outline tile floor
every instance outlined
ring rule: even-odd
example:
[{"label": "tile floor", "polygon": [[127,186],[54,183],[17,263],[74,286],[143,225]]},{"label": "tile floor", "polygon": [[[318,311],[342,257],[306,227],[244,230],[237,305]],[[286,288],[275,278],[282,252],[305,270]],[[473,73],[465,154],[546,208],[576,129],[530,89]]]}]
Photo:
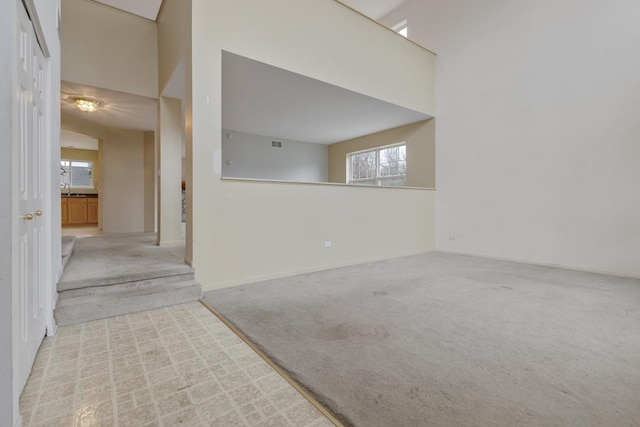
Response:
[{"label": "tile floor", "polygon": [[99,236],[103,234],[101,230],[97,227],[93,226],[84,226],[80,227],[62,227],[61,232],[62,236],[72,235],[78,238],[86,237]]},{"label": "tile floor", "polygon": [[217,318],[198,302],[59,328],[55,336],[44,340],[20,401],[24,427],[87,426],[190,426],[329,427],[334,425],[325,417]]}]

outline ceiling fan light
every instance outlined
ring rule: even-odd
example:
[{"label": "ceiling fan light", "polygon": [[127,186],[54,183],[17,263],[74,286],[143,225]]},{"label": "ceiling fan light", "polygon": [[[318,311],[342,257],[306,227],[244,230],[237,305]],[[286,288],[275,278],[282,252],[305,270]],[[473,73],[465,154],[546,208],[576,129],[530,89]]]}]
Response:
[{"label": "ceiling fan light", "polygon": [[92,99],[86,98],[75,98],[74,101],[77,108],[82,111],[88,113],[96,111],[100,105],[98,101]]}]

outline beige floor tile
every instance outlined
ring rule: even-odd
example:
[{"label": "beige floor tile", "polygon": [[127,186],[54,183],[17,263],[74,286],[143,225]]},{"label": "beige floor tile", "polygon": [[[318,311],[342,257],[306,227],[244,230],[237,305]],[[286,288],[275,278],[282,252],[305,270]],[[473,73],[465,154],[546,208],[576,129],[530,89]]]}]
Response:
[{"label": "beige floor tile", "polygon": [[[292,426],[282,414],[278,414],[254,425],[257,427],[287,427]],[[294,427],[300,427],[299,425]]]},{"label": "beige floor tile", "polygon": [[304,401],[288,409],[283,411],[284,414],[288,419],[294,426],[306,426],[311,424],[320,418],[324,418],[324,416],[312,405],[307,401]]},{"label": "beige floor tile", "polygon": [[111,399],[110,400],[95,404],[80,404],[76,406],[75,417],[75,426],[85,426],[106,425],[107,420],[113,420],[114,412],[114,405]]},{"label": "beige floor tile", "polygon": [[182,426],[189,427],[194,426],[199,427],[201,420],[196,411],[192,408],[187,408],[167,416],[163,419],[163,423],[165,427],[171,427]]},{"label": "beige floor tile", "polygon": [[138,427],[205,426],[302,426],[327,427],[332,425],[309,403],[249,347],[200,303],[191,303],[172,307],[60,328],[56,336],[45,339],[37,355],[33,370],[20,401],[20,409],[25,427],[58,426],[134,426]]},{"label": "beige floor tile", "polygon": [[157,401],[158,412],[161,417],[164,417],[170,414],[192,406],[192,403],[186,391],[182,391],[175,394],[167,396],[158,400]]},{"label": "beige floor tile", "polygon": [[235,411],[232,411],[219,418],[210,421],[208,426],[215,427],[243,427],[247,425],[239,414]]},{"label": "beige floor tile", "polygon": [[153,404],[149,402],[149,404],[135,408],[131,410],[127,411],[118,412],[118,424],[125,426],[129,426],[144,425],[156,421],[158,418],[157,413]]},{"label": "beige floor tile", "polygon": [[218,384],[218,383],[212,380],[205,383],[199,384],[189,388],[188,392],[193,402],[201,402],[212,398],[221,392],[222,392],[222,388]]},{"label": "beige floor tile", "polygon": [[197,403],[196,407],[200,416],[204,421],[217,419],[218,418],[233,410],[233,403],[230,398],[223,394],[220,394],[212,399]]}]

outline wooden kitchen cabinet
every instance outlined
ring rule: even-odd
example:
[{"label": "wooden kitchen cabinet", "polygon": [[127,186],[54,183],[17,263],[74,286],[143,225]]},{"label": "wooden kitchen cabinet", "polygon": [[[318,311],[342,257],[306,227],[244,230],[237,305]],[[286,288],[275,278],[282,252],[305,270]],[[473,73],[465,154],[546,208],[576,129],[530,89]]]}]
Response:
[{"label": "wooden kitchen cabinet", "polygon": [[65,226],[92,225],[98,225],[99,197],[62,197],[61,199],[61,211],[62,225]]},{"label": "wooden kitchen cabinet", "polygon": [[68,198],[62,196],[61,201],[61,214],[62,226],[68,225],[69,224],[68,219]]},{"label": "wooden kitchen cabinet", "polygon": [[87,224],[88,220],[87,199],[83,197],[73,198],[68,198],[68,223],[71,225],[80,225]]},{"label": "wooden kitchen cabinet", "polygon": [[88,198],[87,201],[87,216],[88,216],[87,220],[88,224],[98,224],[98,213],[99,209],[98,198]]}]

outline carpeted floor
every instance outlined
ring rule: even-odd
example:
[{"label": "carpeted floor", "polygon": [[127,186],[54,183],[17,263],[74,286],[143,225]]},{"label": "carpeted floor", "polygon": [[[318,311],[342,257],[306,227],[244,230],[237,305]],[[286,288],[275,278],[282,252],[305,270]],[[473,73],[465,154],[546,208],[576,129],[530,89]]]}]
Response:
[{"label": "carpeted floor", "polygon": [[585,273],[441,253],[434,253],[292,277],[205,293],[204,300],[237,327],[346,424],[363,427],[386,426],[640,426],[640,281]]},{"label": "carpeted floor", "polygon": [[62,291],[90,286],[97,286],[105,283],[141,280],[150,276],[159,277],[166,275],[185,273],[192,271],[190,267],[184,263],[184,245],[156,246],[156,233],[141,233],[139,234],[129,234],[87,237],[76,240],[74,252],[70,259],[58,284],[58,291]]}]

